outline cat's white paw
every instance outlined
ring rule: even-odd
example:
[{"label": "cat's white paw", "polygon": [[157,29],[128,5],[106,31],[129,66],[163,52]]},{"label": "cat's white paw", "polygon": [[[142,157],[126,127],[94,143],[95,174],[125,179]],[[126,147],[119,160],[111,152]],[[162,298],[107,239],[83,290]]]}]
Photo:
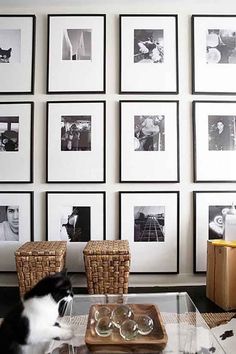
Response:
[{"label": "cat's white paw", "polygon": [[60,335],[60,340],[68,340],[72,338],[73,336],[73,330],[70,328],[61,328]]}]

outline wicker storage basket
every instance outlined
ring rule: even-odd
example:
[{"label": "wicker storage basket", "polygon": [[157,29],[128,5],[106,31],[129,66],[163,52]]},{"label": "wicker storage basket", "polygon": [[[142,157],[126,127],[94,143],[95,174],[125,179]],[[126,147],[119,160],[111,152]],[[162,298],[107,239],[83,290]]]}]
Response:
[{"label": "wicker storage basket", "polygon": [[130,266],[130,259],[129,244],[127,240],[119,240],[113,241],[108,240],[104,241],[89,241],[83,251],[88,290],[89,294],[107,294],[128,293],[128,282]]},{"label": "wicker storage basket", "polygon": [[40,241],[36,242],[28,242],[21,246],[15,253],[16,267],[19,285],[20,295],[23,296],[25,292],[29,290],[40,280],[44,277],[48,275],[53,274],[60,271],[64,268],[65,264],[65,260],[67,243],[66,241]]}]

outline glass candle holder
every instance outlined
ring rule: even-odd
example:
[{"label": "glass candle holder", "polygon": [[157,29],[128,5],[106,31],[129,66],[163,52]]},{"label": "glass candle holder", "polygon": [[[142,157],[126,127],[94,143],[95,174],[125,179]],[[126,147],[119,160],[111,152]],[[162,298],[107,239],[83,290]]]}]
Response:
[{"label": "glass candle holder", "polygon": [[97,308],[94,315],[96,321],[98,321],[100,318],[105,317],[111,317],[111,309],[108,307],[104,306],[100,306],[99,308],[98,306],[98,310]]},{"label": "glass candle holder", "polygon": [[137,318],[138,332],[143,335],[147,335],[152,331],[154,326],[153,321],[151,317],[147,315],[141,315]]},{"label": "glass candle holder", "polygon": [[119,305],[112,311],[112,315],[111,317],[114,325],[118,328],[120,328],[121,324],[127,319],[132,319],[133,317],[133,313],[130,307],[126,305]]},{"label": "glass candle holder", "polygon": [[133,320],[129,319],[127,319],[121,324],[120,329],[120,335],[126,340],[131,340],[135,338],[137,336],[138,332],[138,327],[137,323]]},{"label": "glass candle holder", "polygon": [[108,316],[103,316],[105,317],[101,317],[97,322],[95,326],[95,330],[98,335],[103,337],[107,337],[107,336],[111,335],[113,327],[113,324],[110,317]]}]

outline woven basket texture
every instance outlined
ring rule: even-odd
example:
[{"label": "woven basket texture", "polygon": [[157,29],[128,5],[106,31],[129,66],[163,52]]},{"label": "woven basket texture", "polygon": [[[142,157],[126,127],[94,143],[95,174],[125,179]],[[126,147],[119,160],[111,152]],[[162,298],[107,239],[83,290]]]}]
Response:
[{"label": "woven basket texture", "polygon": [[40,280],[45,276],[53,274],[62,270],[65,266],[65,262],[67,243],[66,241],[39,241],[37,242],[28,242],[21,246],[15,253],[16,268],[17,272],[20,294],[22,296],[36,284]]},{"label": "woven basket texture", "polygon": [[129,244],[127,240],[106,240],[102,241],[89,241],[83,251],[85,268],[87,279],[87,285],[89,294],[111,294],[128,293],[128,285],[131,256],[130,258]]}]

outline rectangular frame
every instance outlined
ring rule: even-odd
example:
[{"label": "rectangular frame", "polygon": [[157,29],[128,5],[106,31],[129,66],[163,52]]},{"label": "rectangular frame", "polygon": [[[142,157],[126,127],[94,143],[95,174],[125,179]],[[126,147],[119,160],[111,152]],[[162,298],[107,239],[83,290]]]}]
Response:
[{"label": "rectangular frame", "polygon": [[35,55],[35,28],[36,19],[35,15],[18,15],[0,15],[0,34],[2,54],[4,56],[1,60],[0,64],[5,64],[0,66],[0,75],[1,79],[0,86],[0,95],[25,94],[34,94],[34,77]]},{"label": "rectangular frame", "polygon": [[[105,93],[106,89],[106,60],[105,56],[106,50],[106,15],[102,14],[68,14],[64,15],[58,14],[50,14],[48,17],[48,58],[47,81],[47,93],[70,94],[76,93],[80,94],[91,93]],[[75,37],[79,37],[78,46],[75,46]]]},{"label": "rectangular frame", "polygon": [[[193,143],[194,165],[194,182],[236,182],[235,157],[236,159],[236,136],[235,132],[236,126],[236,101],[193,101]],[[218,130],[218,125],[222,127]]]},{"label": "rectangular frame", "polygon": [[[123,192],[119,192],[120,216],[120,228],[119,239],[128,239],[131,253],[131,272],[136,273],[151,274],[149,273],[160,274],[175,274],[179,273],[179,191],[141,191]],[[135,237],[149,238],[149,240],[141,241],[134,241]],[[154,215],[160,214],[158,218]]]},{"label": "rectangular frame", "polygon": [[[0,183],[33,183],[33,144],[34,140],[33,137],[34,115],[34,102],[0,102],[0,163],[1,167],[0,174]],[[19,130],[17,131],[11,129],[11,124],[19,126],[14,127]]]},{"label": "rectangular frame", "polygon": [[236,203],[236,191],[194,191],[193,194],[194,223],[194,231],[193,229],[194,236],[193,259],[193,269],[194,273],[205,273],[207,268],[207,239],[221,239],[223,235],[223,218],[225,214],[227,208],[231,208],[232,202]]},{"label": "rectangular frame", "polygon": [[[137,182],[141,183],[166,182],[179,182],[179,101],[158,101],[150,100],[144,101],[120,101],[120,182]],[[138,129],[136,133],[136,126]]]},{"label": "rectangular frame", "polygon": [[[34,192],[16,191],[8,191],[6,192],[0,192],[0,240],[1,247],[0,248],[0,272],[16,272],[15,257],[15,251],[26,242],[33,241],[34,239],[33,233],[34,233],[33,221],[34,217],[33,206]],[[5,208],[11,206],[11,207],[8,214]],[[12,240],[7,240],[6,238],[11,239]]]},{"label": "rectangular frame", "polygon": [[191,23],[192,25],[192,94],[215,94],[222,95],[227,94],[236,95],[236,85],[232,77],[235,77],[236,73],[236,64],[235,25],[236,15],[192,15]]},{"label": "rectangular frame", "polygon": [[121,94],[134,94],[138,93],[147,94],[177,94],[179,90],[178,67],[178,15],[152,14],[123,14],[119,16],[120,22],[120,86],[119,90]]},{"label": "rectangular frame", "polygon": [[[67,241],[67,256],[66,265],[69,272],[84,272],[83,250],[89,240],[106,240],[106,196],[105,192],[91,192],[79,191],[70,192],[54,191],[52,192],[46,192],[46,223],[47,227],[46,234],[46,239],[49,241]],[[83,215],[82,219],[85,223],[80,225],[79,212]],[[84,238],[81,242],[77,241],[68,241],[72,239],[76,240],[77,237]]]},{"label": "rectangular frame", "polygon": [[[47,146],[46,169],[46,181],[49,183],[105,183],[106,177],[106,142],[105,138],[106,124],[106,105],[105,101],[49,101],[47,104]],[[61,128],[62,119],[67,120],[68,129],[66,132],[67,136],[71,129],[72,125],[76,125],[76,128],[71,135],[70,133],[68,138],[72,139],[70,144],[71,150],[64,146],[65,140],[62,147],[62,126]],[[83,131],[84,127],[83,122],[76,121],[76,117],[83,117],[88,120],[88,124],[87,132]],[[78,123],[69,125],[69,120],[73,121]],[[81,129],[77,128],[80,124]]]}]

